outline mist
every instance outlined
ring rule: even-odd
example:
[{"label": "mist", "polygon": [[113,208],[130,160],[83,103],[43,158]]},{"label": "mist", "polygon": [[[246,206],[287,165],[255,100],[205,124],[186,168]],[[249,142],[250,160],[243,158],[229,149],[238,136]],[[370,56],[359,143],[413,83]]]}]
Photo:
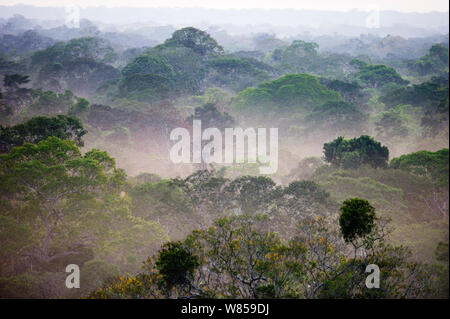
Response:
[{"label": "mist", "polygon": [[[107,7],[94,5],[87,7],[0,6],[0,257],[0,298],[121,298],[156,299],[239,298],[248,299],[385,298],[448,298],[449,36],[448,12],[335,11],[276,9],[239,9]],[[365,270],[368,265],[379,265],[390,287],[380,291],[367,288]],[[66,285],[67,266],[82,278],[79,288]],[[269,135],[265,140],[257,136],[259,128]],[[176,132],[190,138],[181,141],[174,138]],[[201,122],[202,129],[211,128],[205,136],[196,125]],[[226,137],[231,128],[236,136]]]}]

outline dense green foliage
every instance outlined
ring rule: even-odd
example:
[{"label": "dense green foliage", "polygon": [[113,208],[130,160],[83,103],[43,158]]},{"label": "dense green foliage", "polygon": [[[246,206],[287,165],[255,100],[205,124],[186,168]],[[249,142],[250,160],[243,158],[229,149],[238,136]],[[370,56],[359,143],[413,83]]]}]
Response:
[{"label": "dense green foliage", "polygon": [[[448,38],[437,35],[414,38],[368,35],[346,38],[338,34],[318,36],[307,33],[280,38],[278,34],[253,33],[234,35],[213,26],[206,31],[191,27],[178,30],[171,26],[132,26],[115,30],[83,19],[81,28],[31,28],[28,19],[18,17],[1,22],[0,69],[2,84],[0,102],[0,298],[296,298],[448,298],[448,112]],[[278,128],[277,172],[268,176],[259,174],[258,163],[249,163],[246,151],[244,163],[186,163],[174,165],[167,156],[174,142],[170,138],[173,128],[185,128],[192,138],[193,120],[201,120],[203,128]],[[64,266],[73,263],[81,267],[81,289],[66,289]],[[381,285],[378,290],[365,287],[366,265],[375,264],[380,267]]]},{"label": "dense green foliage", "polygon": [[82,138],[87,132],[83,127],[82,123],[76,118],[64,115],[59,115],[55,117],[48,117],[42,116],[38,117],[34,117],[27,122],[10,127],[4,127],[0,126],[0,153],[5,153],[10,151],[15,146],[19,146],[25,143],[29,143],[36,144],[51,136],[57,137],[62,139],[75,141],[78,146],[83,146],[83,142]]},{"label": "dense green foliage", "polygon": [[190,253],[186,248],[184,248],[180,242],[169,242],[163,246],[160,250],[155,264],[159,272],[162,276],[162,280],[159,285],[169,290],[176,285],[185,285],[189,279],[188,277],[192,275],[196,267],[199,265],[198,258]]},{"label": "dense green foliage", "polygon": [[257,107],[273,107],[277,110],[295,110],[299,108],[311,108],[313,104],[323,103],[329,101],[338,101],[342,98],[337,93],[329,90],[321,84],[317,78],[313,76],[305,74],[288,74],[276,80],[261,84],[256,88],[250,88],[245,90],[238,95],[233,102],[232,109],[241,112],[249,112]]},{"label": "dense green foliage", "polygon": [[449,53],[448,48],[441,44],[435,44],[430,48],[429,53],[425,55],[413,63],[412,67],[419,75],[438,74],[442,74],[446,72],[448,73],[449,63]]},{"label": "dense green foliage", "polygon": [[389,166],[396,169],[403,169],[419,175],[431,177],[439,186],[448,186],[449,178],[449,149],[442,149],[436,152],[422,151],[403,155],[397,158],[392,159]]},{"label": "dense green foliage", "polygon": [[412,85],[412,87],[400,87],[390,90],[383,96],[379,99],[389,107],[394,107],[401,104],[409,104],[421,107],[423,111],[423,116],[421,120],[421,124],[425,129],[424,134],[434,136],[446,130],[448,126],[449,98],[448,74],[444,77],[434,77],[429,81],[418,84]]},{"label": "dense green foliage", "polygon": [[370,87],[377,87],[391,83],[402,85],[408,84],[408,81],[402,79],[400,75],[396,71],[395,69],[388,67],[384,65],[363,65],[359,70],[357,77],[366,85]]},{"label": "dense green foliage", "polygon": [[331,164],[345,168],[357,168],[362,165],[369,165],[373,167],[386,167],[389,157],[389,151],[387,147],[382,145],[369,136],[364,135],[357,138],[346,140],[342,136],[332,141],[323,145],[325,160]]},{"label": "dense green foliage", "polygon": [[[134,277],[121,278],[111,285],[106,285],[88,296],[92,298],[159,298],[164,295],[173,298],[227,298],[231,297],[246,298],[350,298],[355,297],[380,298],[418,297],[426,291],[426,271],[417,264],[405,262],[408,258],[408,251],[401,247],[384,246],[384,239],[369,239],[380,235],[379,230],[362,234],[368,241],[357,249],[366,249],[367,254],[364,258],[355,254],[346,258],[344,242],[329,220],[321,218],[306,218],[300,221],[297,227],[297,235],[289,240],[283,240],[275,233],[269,231],[267,217],[250,217],[245,215],[219,219],[207,230],[193,232],[184,242],[170,243],[160,250],[158,259],[149,258],[145,263],[145,271]],[[384,266],[382,276],[392,284],[374,292],[365,290],[364,265],[370,260]],[[168,278],[168,271],[160,272],[161,258],[168,260],[168,255],[177,260],[188,261],[189,269],[193,270],[188,277],[181,265],[172,265],[171,269],[177,268]],[[179,283],[175,288],[162,290],[158,285],[162,278]],[[406,280],[410,284],[403,289],[397,284]],[[201,266],[194,270],[198,260]]]},{"label": "dense green foliage", "polygon": [[339,219],[339,223],[343,237],[346,242],[351,242],[354,240],[367,235],[371,232],[374,226],[375,218],[375,209],[370,204],[367,200],[356,198],[346,200],[340,208],[341,214]]}]

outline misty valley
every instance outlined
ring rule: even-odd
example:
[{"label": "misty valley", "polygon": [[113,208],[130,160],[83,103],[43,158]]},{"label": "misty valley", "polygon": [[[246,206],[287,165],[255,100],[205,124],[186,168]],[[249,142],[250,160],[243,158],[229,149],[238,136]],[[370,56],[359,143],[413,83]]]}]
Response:
[{"label": "misty valley", "polygon": [[[75,28],[47,18],[41,20],[18,14],[0,18],[0,298],[185,299],[216,298],[248,299],[449,298],[449,35],[441,29],[410,29],[418,34],[397,35],[394,26],[381,35],[360,28],[357,36],[344,28],[318,33],[278,25],[272,32],[262,24],[242,27],[219,21],[215,24],[137,23],[123,24],[83,18]],[[69,289],[66,283],[68,264],[79,274],[79,285]],[[185,313],[213,314],[214,306],[189,305]]]}]

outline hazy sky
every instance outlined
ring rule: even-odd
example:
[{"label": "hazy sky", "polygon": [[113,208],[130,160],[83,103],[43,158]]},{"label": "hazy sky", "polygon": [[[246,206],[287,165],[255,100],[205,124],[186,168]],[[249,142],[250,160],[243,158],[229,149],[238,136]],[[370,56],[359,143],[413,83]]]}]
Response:
[{"label": "hazy sky", "polygon": [[407,12],[449,11],[449,5],[447,0],[369,0],[365,1],[361,0],[293,0],[191,0],[77,0],[79,1],[70,0],[0,0],[0,5],[4,5],[25,4],[43,6],[63,6],[73,4],[77,4],[82,7],[89,6],[117,6],[160,7],[198,7],[220,9],[227,9],[232,8],[236,9],[257,8],[271,9],[274,8],[288,8],[303,9],[341,11],[346,11],[354,9],[365,10],[372,10],[377,7],[380,10],[391,10]]}]

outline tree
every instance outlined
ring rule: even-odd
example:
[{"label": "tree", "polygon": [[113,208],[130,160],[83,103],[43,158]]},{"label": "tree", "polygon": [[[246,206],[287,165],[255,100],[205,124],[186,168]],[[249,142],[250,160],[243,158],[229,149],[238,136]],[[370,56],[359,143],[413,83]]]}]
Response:
[{"label": "tree", "polygon": [[275,34],[262,33],[257,35],[253,37],[253,42],[255,43],[255,47],[256,51],[255,52],[259,51],[260,52],[266,53],[271,51],[277,48],[285,46],[286,44],[285,42],[277,38]]},{"label": "tree", "polygon": [[406,170],[418,175],[430,177],[438,186],[448,187],[449,177],[449,169],[448,165],[449,161],[449,149],[445,148],[435,152],[425,151],[425,150],[403,155],[392,159],[388,165],[392,168]]},{"label": "tree", "polygon": [[295,237],[298,230],[296,227],[299,220],[311,217],[317,217],[319,218],[331,216],[336,210],[336,203],[330,198],[330,194],[322,187],[315,182],[310,180],[304,180],[300,181],[293,181],[287,186],[278,190],[271,196],[274,198],[268,206],[269,215],[273,223],[272,230],[279,232],[281,237],[285,239]]},{"label": "tree", "polygon": [[281,46],[275,49],[267,55],[266,59],[273,63],[281,73],[305,73],[326,76],[332,78],[341,78],[345,77],[346,69],[348,69],[348,64],[349,56],[344,54],[332,53],[327,53],[321,54],[318,52],[319,44],[312,42],[307,42],[300,40],[294,40],[289,46]]},{"label": "tree", "polygon": [[324,165],[324,161],[321,158],[317,157],[306,157],[301,160],[296,168],[292,169],[287,177],[290,181],[299,180],[310,180],[313,175],[315,170],[321,166]]},{"label": "tree", "polygon": [[75,102],[75,97],[71,90],[67,90],[62,93],[57,93],[53,91],[44,91],[39,89],[32,92],[32,99],[26,111],[29,115],[50,115],[54,116],[59,114],[66,113]]},{"label": "tree", "polygon": [[333,90],[339,93],[346,102],[354,103],[358,105],[365,104],[370,97],[370,95],[362,91],[362,87],[356,82],[347,82],[334,79],[332,80],[325,78],[320,79],[321,83],[325,85],[328,89]]},{"label": "tree", "polygon": [[81,265],[94,257],[120,266],[122,271],[137,272],[140,259],[152,253],[161,240],[167,240],[157,222],[144,220],[131,214],[128,199],[125,192],[127,188],[126,175],[122,170],[115,168],[115,161],[105,152],[93,149],[83,155],[73,141],[63,140],[56,137],[50,137],[36,145],[26,143],[13,149],[7,154],[0,155],[0,188],[1,204],[0,216],[8,222],[13,221],[16,225],[9,230],[20,232],[24,239],[16,242],[20,247],[6,242],[6,247],[13,249],[6,254],[14,255],[13,264],[26,266],[19,273],[32,269],[53,271],[71,263]]},{"label": "tree", "polygon": [[354,58],[356,59],[352,59],[349,64],[360,70],[369,65],[368,63],[362,60],[358,59]]},{"label": "tree", "polygon": [[192,295],[199,295],[223,298],[231,297],[238,298],[259,298],[263,297],[278,298],[289,296],[289,285],[300,271],[301,267],[295,261],[302,260],[303,247],[295,247],[291,250],[281,240],[277,234],[269,231],[269,221],[267,217],[242,215],[218,219],[211,228],[193,233],[184,241],[200,259],[201,264],[192,283],[195,288]]},{"label": "tree", "polygon": [[431,46],[428,53],[416,61],[411,65],[412,69],[420,75],[437,74],[441,74],[448,70],[449,64],[449,55],[448,48],[441,44],[436,44]]},{"label": "tree", "polygon": [[108,64],[115,61],[118,56],[107,40],[95,37],[84,37],[73,39],[67,42],[58,42],[44,50],[34,52],[31,56],[31,66],[37,69],[37,76],[36,81],[42,88],[59,92],[70,88],[74,92],[78,95],[86,97],[94,93],[97,86],[104,81],[120,77],[120,71]]},{"label": "tree", "polygon": [[[170,180],[162,180],[158,181],[146,182],[135,186],[130,190],[129,194],[131,199],[133,216],[139,217],[149,221],[153,220],[157,220],[161,225],[165,227],[166,233],[173,239],[183,237],[193,230],[197,226],[195,216],[192,215],[192,211],[186,204],[186,199],[181,189],[173,184]],[[153,179],[156,177],[149,177]]]},{"label": "tree", "polygon": [[39,71],[36,82],[38,82],[40,86],[46,89],[60,92],[69,88],[78,95],[87,97],[93,94],[95,90],[102,82],[118,78],[120,77],[120,72],[112,66],[95,60],[90,58],[74,58],[76,59],[65,60],[58,62],[50,62],[42,66]]},{"label": "tree", "polygon": [[355,104],[342,101],[331,101],[315,107],[311,113],[306,116],[306,120],[310,126],[310,130],[328,131],[335,136],[340,132],[347,131],[361,131],[361,125],[366,121],[367,117]]},{"label": "tree", "polygon": [[22,247],[22,254],[31,257],[37,265],[50,262],[59,258],[78,253],[69,248],[65,251],[58,253],[53,245],[56,237],[61,236],[64,232],[64,222],[74,218],[83,218],[83,214],[89,214],[76,209],[82,202],[93,198],[114,174],[114,160],[105,153],[94,149],[82,156],[74,141],[65,141],[55,137],[49,137],[36,145],[25,143],[24,145],[15,147],[7,154],[0,155],[0,183],[4,200],[12,200],[14,209],[11,213],[18,213],[17,217],[29,226],[41,230],[32,232],[35,244],[28,247]]},{"label": "tree", "polygon": [[385,111],[379,114],[378,119],[375,124],[375,129],[377,132],[377,137],[387,140],[397,137],[404,138],[408,136],[409,130],[407,126],[408,118],[401,109],[390,109],[392,110]]},{"label": "tree", "polygon": [[320,63],[320,58],[318,52],[317,53],[318,45],[313,42],[306,42],[299,40],[295,40],[287,47],[280,49],[280,52],[276,52],[273,58],[280,64],[282,68],[287,69],[292,72],[299,73],[309,73],[314,70],[316,66]]},{"label": "tree", "polygon": [[435,215],[448,218],[449,202],[448,186],[449,184],[449,149],[442,149],[436,152],[420,151],[403,155],[399,157],[392,159],[389,166],[392,168],[404,170],[420,176],[424,176],[426,180],[430,181],[432,188],[418,194],[416,195],[425,203],[427,208]]},{"label": "tree", "polygon": [[363,135],[359,137],[347,140],[343,137],[339,137],[331,142],[325,143],[323,149],[324,151],[325,161],[334,165],[346,168],[356,168],[365,164],[374,167],[387,167],[387,164],[389,156],[389,151],[387,147],[382,145],[369,136]]},{"label": "tree", "polygon": [[203,86],[203,82],[207,72],[205,57],[188,47],[176,45],[160,45],[151,49],[149,53],[160,57],[170,65],[174,72],[172,87],[177,93],[195,94],[199,94]]},{"label": "tree", "polygon": [[238,92],[250,86],[254,86],[262,82],[271,78],[270,74],[266,71],[271,68],[261,62],[257,63],[251,60],[244,58],[240,58],[232,56],[219,56],[221,57],[214,58],[208,61],[209,73],[206,79],[209,85],[211,85],[228,88]]},{"label": "tree", "polygon": [[356,198],[344,200],[342,207],[340,207],[341,214],[339,219],[339,223],[343,237],[346,242],[351,242],[357,239],[362,238],[371,233],[375,225],[375,209],[367,200]]},{"label": "tree", "polygon": [[84,145],[82,138],[87,132],[79,120],[74,117],[63,115],[58,115],[55,117],[46,117],[44,116],[34,117],[26,122],[10,127],[0,127],[0,153],[5,153],[10,151],[13,147],[22,145],[25,143],[29,143],[36,144],[52,136],[67,140],[73,140],[79,147]]},{"label": "tree", "polygon": [[85,117],[89,112],[90,108],[89,101],[83,98],[78,98],[76,102],[70,108],[68,112],[69,115],[72,116]]},{"label": "tree", "polygon": [[199,262],[198,257],[194,255],[180,242],[168,242],[158,251],[158,257],[155,263],[162,278],[159,285],[168,291],[173,287],[178,285],[183,286],[188,284],[191,279],[190,278],[193,274],[194,270],[199,266]]},{"label": "tree", "polygon": [[233,127],[235,120],[227,113],[222,113],[218,111],[214,103],[207,103],[200,107],[196,107],[193,115],[189,116],[186,120],[188,125],[192,125],[192,120],[202,120],[202,127],[213,127],[217,128],[222,131],[226,128]]},{"label": "tree", "polygon": [[[400,86],[386,92],[379,100],[391,108],[401,104],[409,104],[422,107],[426,110],[436,106],[442,101],[448,98],[448,76],[446,77],[434,77],[429,81],[424,82],[420,84],[415,84],[409,87]],[[440,111],[445,112],[445,108]]]},{"label": "tree", "polygon": [[[215,221],[211,228],[193,231],[183,242],[169,243],[161,249],[158,256],[149,258],[144,262],[144,271],[135,276],[120,279],[108,284],[90,294],[90,298],[270,298],[390,298],[421,297],[425,295],[428,278],[420,264],[410,261],[410,252],[402,247],[394,247],[384,242],[384,236],[378,227],[373,227],[365,237],[366,241],[363,246],[367,254],[359,255],[353,254],[337,228],[336,219],[313,216],[304,217],[299,220],[295,236],[286,240],[281,239],[277,233],[270,230],[272,221],[266,216],[255,216],[242,215],[222,218]],[[367,265],[373,263],[379,265],[384,285],[378,289],[369,290],[365,285],[367,274],[365,270]]]},{"label": "tree", "polygon": [[289,119],[294,118],[293,113],[298,113],[304,111],[311,111],[314,106],[334,101],[341,101],[342,97],[336,92],[328,89],[320,83],[317,77],[307,74],[287,74],[273,81],[261,83],[255,88],[248,88],[239,93],[233,100],[231,106],[232,114],[241,116],[251,114],[253,118],[260,117],[267,120],[268,114],[279,117],[280,113],[285,114],[289,114]]},{"label": "tree", "polygon": [[448,132],[449,97],[448,74],[446,76],[434,77],[429,81],[424,82],[420,84],[415,84],[410,87],[398,87],[387,91],[384,95],[380,97],[380,101],[387,105],[390,109],[402,104],[408,104],[420,107],[424,113],[421,121],[421,125],[425,130],[424,135],[433,137],[440,133],[444,133]]},{"label": "tree", "polygon": [[168,81],[165,77],[155,74],[133,74],[122,79],[119,85],[119,91],[121,96],[130,99],[136,99],[142,101],[149,101],[154,103],[162,100],[168,97],[170,92],[170,86]]},{"label": "tree", "polygon": [[183,46],[191,49],[195,52],[203,56],[208,55],[218,55],[223,54],[223,48],[207,33],[198,29],[191,27],[188,27],[178,30],[173,33],[171,38],[165,41],[164,46]]},{"label": "tree", "polygon": [[[323,285],[318,293],[317,298],[326,299],[390,299],[423,298],[429,296],[430,286],[430,272],[420,263],[411,261],[412,255],[411,251],[405,247],[399,246],[393,246],[382,240],[376,247],[366,251],[366,257],[352,258],[338,266],[338,275],[325,280]],[[367,276],[366,267],[370,264],[379,265],[380,287],[375,289],[368,289],[366,285]]]},{"label": "tree", "polygon": [[226,187],[229,183],[229,180],[225,178],[220,174],[214,170],[208,170],[199,170],[184,179],[176,178],[171,181],[174,185],[180,188],[183,192],[187,206],[194,211],[194,217],[197,223],[201,226],[210,224],[219,216],[225,212],[230,208],[231,201]]},{"label": "tree", "polygon": [[237,214],[246,214],[248,215],[266,213],[271,205],[280,194],[280,187],[276,185],[273,180],[265,176],[242,176],[235,179],[226,187],[226,191],[230,193],[231,198],[236,201],[235,205]]},{"label": "tree", "polygon": [[135,58],[132,62],[126,65],[122,70],[122,75],[126,77],[135,74],[155,74],[160,75],[168,79],[172,79],[174,75],[174,71],[171,65],[167,63],[165,59],[155,55],[145,54]]},{"label": "tree", "polygon": [[32,65],[38,65],[42,66],[48,63],[61,62],[79,59],[88,59],[100,62],[112,62],[115,56],[114,51],[107,40],[95,37],[82,37],[73,39],[67,42],[58,42],[52,46],[49,47],[44,50],[34,52],[31,58]]},{"label": "tree", "polygon": [[367,86],[376,88],[384,85],[388,83],[395,83],[401,85],[405,85],[409,83],[409,82],[405,80],[400,76],[395,69],[388,67],[384,65],[363,65],[360,69],[357,75],[358,78],[364,82]]}]

